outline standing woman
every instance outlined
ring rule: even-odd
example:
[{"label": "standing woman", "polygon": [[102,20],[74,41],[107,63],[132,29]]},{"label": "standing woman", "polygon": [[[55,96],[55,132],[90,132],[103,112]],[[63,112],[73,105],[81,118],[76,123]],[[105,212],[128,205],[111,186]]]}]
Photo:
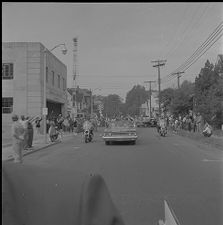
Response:
[{"label": "standing woman", "polygon": [[15,163],[22,163],[22,152],[24,144],[23,141],[24,141],[24,137],[23,136],[25,131],[23,126],[19,121],[19,119],[17,115],[13,115],[12,118],[13,123],[12,126],[11,130],[12,134],[12,145],[14,160]]}]

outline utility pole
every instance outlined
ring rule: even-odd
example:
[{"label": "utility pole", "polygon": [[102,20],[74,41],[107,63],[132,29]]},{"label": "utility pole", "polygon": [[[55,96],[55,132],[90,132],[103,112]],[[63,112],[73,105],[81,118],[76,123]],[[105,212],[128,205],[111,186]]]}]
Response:
[{"label": "utility pole", "polygon": [[93,98],[92,91],[90,88],[90,114],[92,118],[93,112]]},{"label": "utility pole", "polygon": [[168,60],[157,60],[153,61],[150,62],[154,63],[158,63],[152,67],[157,67],[158,69],[158,83],[159,97],[159,115],[161,115],[161,104],[160,97],[161,87],[160,72],[160,66],[164,66],[166,61]]},{"label": "utility pole", "polygon": [[[77,52],[78,40],[76,36],[74,39],[73,37],[73,77],[72,81],[73,79],[72,86],[74,91],[75,89],[75,92],[73,94],[73,104],[74,108],[73,108],[75,116],[77,116],[78,111],[77,94]],[[75,95],[75,99],[74,97]]]},{"label": "utility pole", "polygon": [[185,72],[175,72],[177,73],[172,73],[172,75],[177,75],[177,81],[178,79],[177,85],[178,83],[178,90],[180,87],[180,79],[181,75],[179,75]]},{"label": "utility pole", "polygon": [[77,77],[77,52],[78,40],[76,36],[74,39],[73,37],[73,88],[77,88],[77,79],[76,81]]},{"label": "utility pole", "polygon": [[150,119],[152,117],[151,104],[151,99],[152,93],[151,84],[157,82],[155,81],[145,81],[145,83],[149,83],[150,85],[150,93],[149,91],[150,95]]}]

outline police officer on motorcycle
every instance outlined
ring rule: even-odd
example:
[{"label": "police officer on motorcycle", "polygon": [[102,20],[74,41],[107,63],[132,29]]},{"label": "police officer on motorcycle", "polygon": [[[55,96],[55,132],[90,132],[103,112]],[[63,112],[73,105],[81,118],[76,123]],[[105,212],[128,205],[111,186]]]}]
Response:
[{"label": "police officer on motorcycle", "polygon": [[89,130],[91,135],[93,136],[93,125],[91,121],[90,120],[90,116],[87,116],[86,119],[83,124],[83,130],[86,131],[84,130]]},{"label": "police officer on motorcycle", "polygon": [[162,114],[158,121],[157,126],[157,131],[159,132],[161,128],[161,127],[166,129],[166,125],[167,127],[166,122],[166,121],[163,115]]}]

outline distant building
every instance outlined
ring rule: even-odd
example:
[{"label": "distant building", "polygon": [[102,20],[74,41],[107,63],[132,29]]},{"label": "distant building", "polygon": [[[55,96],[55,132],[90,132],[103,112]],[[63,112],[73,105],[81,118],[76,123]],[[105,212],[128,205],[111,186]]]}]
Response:
[{"label": "distant building", "polygon": [[[158,91],[152,91],[151,100],[151,108],[152,116],[154,116],[155,118],[156,112],[157,114],[159,108],[158,99]],[[150,99],[148,99],[146,103],[142,104],[140,108],[140,113],[141,115],[150,116]]]},{"label": "distant building", "polygon": [[67,90],[72,94],[73,98],[73,107],[75,108],[76,112],[76,114],[81,113],[90,113],[91,99],[91,94],[90,90],[86,89],[81,89],[78,85],[77,88],[68,88]]},{"label": "distant building", "polygon": [[11,123],[11,117],[12,113],[28,116],[41,116],[44,104],[43,87],[44,69],[46,70],[46,95],[48,112],[48,116],[61,114],[66,117],[67,109],[66,91],[67,81],[67,67],[56,57],[49,51],[46,52],[46,67],[44,68],[44,51],[45,47],[40,43],[36,42],[3,42],[2,45],[2,118],[3,123]]},{"label": "distant building", "polygon": [[75,109],[76,109],[73,105],[73,96],[71,91],[67,89],[66,93],[67,95],[67,112],[73,120],[76,115],[77,114]]}]

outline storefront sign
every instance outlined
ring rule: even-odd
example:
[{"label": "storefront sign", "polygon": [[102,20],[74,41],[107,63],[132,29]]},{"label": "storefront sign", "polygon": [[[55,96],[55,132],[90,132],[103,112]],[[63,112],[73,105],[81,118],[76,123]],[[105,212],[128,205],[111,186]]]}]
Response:
[{"label": "storefront sign", "polygon": [[44,115],[48,115],[48,108],[42,108],[42,114]]}]

